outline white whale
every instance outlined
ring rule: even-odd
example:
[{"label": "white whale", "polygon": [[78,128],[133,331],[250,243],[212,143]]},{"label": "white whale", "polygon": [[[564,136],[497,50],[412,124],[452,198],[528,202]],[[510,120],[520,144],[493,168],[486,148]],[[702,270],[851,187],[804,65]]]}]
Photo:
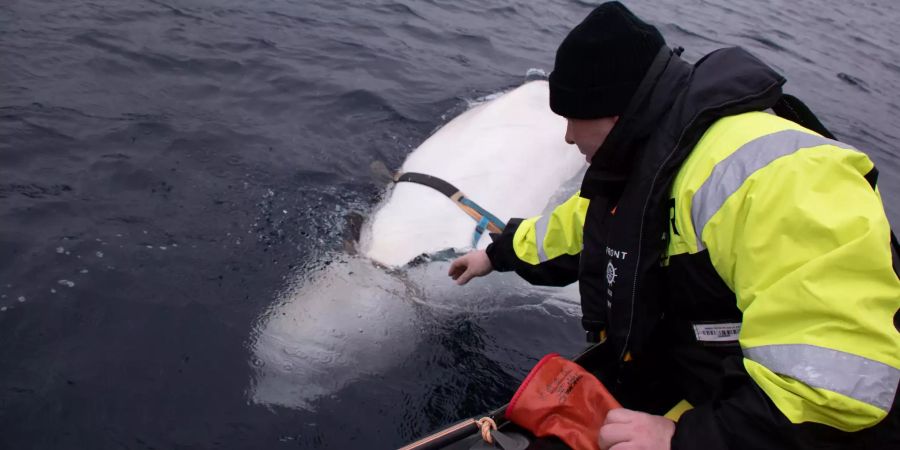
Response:
[{"label": "white whale", "polygon": [[[305,271],[287,285],[269,310],[260,317],[251,342],[256,373],[249,395],[257,403],[311,409],[315,400],[332,394],[361,377],[383,373],[412,353],[424,334],[422,321],[433,320],[434,314],[451,313],[477,305],[481,309],[510,307],[502,304],[503,293],[538,290],[512,275],[488,277],[458,288],[446,275],[448,262],[435,262],[405,267],[415,257],[447,249],[465,250],[471,246],[475,222],[441,194],[425,186],[404,182],[395,185],[363,226],[358,255],[340,254],[317,270]],[[581,154],[564,143],[565,121],[548,108],[548,87],[546,81],[533,81],[474,106],[439,129],[408,156],[400,171],[434,175],[458,187],[470,198],[502,220],[538,215],[550,204],[573,193],[577,175],[587,167]],[[564,290],[543,288],[538,301],[560,305],[571,314],[577,313],[577,291],[574,286]],[[484,248],[490,242],[486,232],[476,246]]]},{"label": "white whale", "polygon": [[[402,165],[401,172],[421,172],[438,177],[454,185],[484,208],[504,220],[513,217],[529,217],[539,213],[564,182],[572,178],[585,164],[583,157],[564,142],[565,120],[549,111],[547,82],[534,81],[497,98],[473,107],[444,126],[415,150]],[[383,206],[375,213],[371,225],[361,240],[363,252],[367,257],[388,265],[401,265],[418,255],[448,248],[462,248],[470,244],[474,224],[471,218],[461,213],[438,192],[425,186],[409,183],[398,183]],[[479,244],[486,246],[489,240],[484,236]]]}]

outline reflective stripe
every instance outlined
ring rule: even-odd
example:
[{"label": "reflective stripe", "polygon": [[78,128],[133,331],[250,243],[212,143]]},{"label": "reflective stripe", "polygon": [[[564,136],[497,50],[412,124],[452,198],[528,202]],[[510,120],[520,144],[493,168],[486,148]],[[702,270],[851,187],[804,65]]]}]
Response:
[{"label": "reflective stripe", "polygon": [[900,378],[900,370],[883,363],[841,351],[805,344],[783,344],[755,347],[742,350],[745,357],[764,366],[773,372],[791,377],[802,382],[811,387],[829,390],[877,407],[885,411],[890,410]]},{"label": "reflective stripe", "polygon": [[701,237],[706,224],[730,196],[740,188],[748,177],[777,159],[802,149],[823,145],[832,145],[847,149],[856,150],[852,146],[816,135],[796,130],[784,130],[757,138],[743,145],[728,157],[716,164],[711,173],[692,197],[691,216],[694,227],[698,251],[706,248]]},{"label": "reflective stripe", "polygon": [[548,261],[549,259],[546,254],[544,247],[544,243],[550,219],[553,214],[547,214],[538,218],[538,219],[535,223],[535,237],[539,262],[542,263]]}]

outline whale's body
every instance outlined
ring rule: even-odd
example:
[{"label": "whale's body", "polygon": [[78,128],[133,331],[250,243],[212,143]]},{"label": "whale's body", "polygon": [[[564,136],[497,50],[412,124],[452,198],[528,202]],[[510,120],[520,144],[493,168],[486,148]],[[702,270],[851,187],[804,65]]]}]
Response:
[{"label": "whale's body", "polygon": [[[402,165],[401,172],[419,172],[438,177],[452,184],[484,208],[503,220],[513,217],[528,217],[540,214],[553,195],[585,165],[583,156],[564,142],[565,120],[549,111],[547,82],[533,81],[492,100],[473,107],[448,123],[417,148]],[[385,203],[375,213],[361,240],[363,254],[371,259],[392,266],[402,265],[419,255],[449,248],[463,248],[470,245],[475,224],[471,218],[457,210],[442,194],[425,186],[408,183],[398,183]],[[489,240],[485,235],[479,243],[485,247]]]},{"label": "whale's body", "polygon": [[[259,320],[252,347],[256,377],[250,393],[255,402],[310,409],[314,400],[332,394],[358,378],[386,372],[414,350],[424,332],[419,325],[424,311],[438,309],[448,311],[465,309],[467,305],[496,303],[511,291],[536,290],[514,276],[492,276],[459,288],[446,276],[447,262],[435,262],[408,267],[404,266],[418,256],[448,249],[464,250],[471,246],[475,222],[446,197],[427,186],[410,183],[396,183],[363,227],[358,255],[338,255],[318,270],[306,272],[288,284],[272,307]],[[535,81],[472,107],[442,127],[410,154],[400,171],[426,173],[446,180],[502,220],[539,215],[550,201],[573,193],[572,179],[586,167],[582,155],[564,143],[565,120],[549,111],[547,82]],[[574,314],[576,289],[542,291],[539,302],[563,301]],[[486,233],[477,245],[484,248],[489,241]]]}]

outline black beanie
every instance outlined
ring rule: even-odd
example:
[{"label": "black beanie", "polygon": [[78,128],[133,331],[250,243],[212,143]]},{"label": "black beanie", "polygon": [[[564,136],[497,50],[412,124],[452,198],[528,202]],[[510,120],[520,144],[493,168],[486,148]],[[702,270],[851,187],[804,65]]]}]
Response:
[{"label": "black beanie", "polygon": [[621,115],[624,111],[649,67],[665,41],[657,29],[638,18],[619,2],[613,1],[598,6],[578,25],[571,31],[561,44],[556,54],[555,67],[549,78],[550,92],[550,107],[556,114],[572,119],[591,119]]}]

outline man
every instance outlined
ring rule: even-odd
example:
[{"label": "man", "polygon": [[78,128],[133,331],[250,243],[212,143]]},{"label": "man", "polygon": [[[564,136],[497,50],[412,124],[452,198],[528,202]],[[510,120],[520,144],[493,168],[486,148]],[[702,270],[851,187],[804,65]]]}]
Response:
[{"label": "man", "polygon": [[[493,271],[514,270],[532,283],[556,285],[580,281],[584,326],[590,341],[602,341],[607,365],[598,375],[627,409],[612,410],[600,431],[601,448],[898,448],[897,387],[900,376],[900,286],[889,226],[875,184],[877,173],[870,159],[853,147],[826,137],[831,135],[796,99],[781,94],[782,77],[743,49],[731,48],[716,51],[691,66],[668,48],[659,32],[615,1],[598,6],[560,45],[550,83],[550,109],[569,120],[565,140],[578,148],[590,164],[580,192],[545,216],[511,222],[485,251],[472,252],[452,262],[449,274],[460,284]],[[675,422],[660,416],[680,398],[694,406]]]}]

